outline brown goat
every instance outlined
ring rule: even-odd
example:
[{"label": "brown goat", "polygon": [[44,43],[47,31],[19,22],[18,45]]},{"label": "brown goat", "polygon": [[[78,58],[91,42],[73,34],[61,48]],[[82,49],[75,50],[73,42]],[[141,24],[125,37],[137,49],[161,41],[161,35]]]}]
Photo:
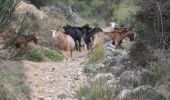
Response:
[{"label": "brown goat", "polygon": [[109,35],[112,39],[113,43],[115,44],[116,48],[119,47],[120,47],[120,45],[122,42],[124,38],[128,37],[130,40],[131,41],[133,41],[135,37],[135,33],[131,32],[132,31],[127,31],[119,29],[115,29],[114,31],[110,32],[104,32],[105,35]]},{"label": "brown goat", "polygon": [[35,45],[36,43],[37,45],[39,38],[36,34],[32,34],[27,36],[22,34],[21,34],[19,35],[18,35],[15,41],[15,44],[16,48],[25,48],[28,44],[29,42],[33,41]]},{"label": "brown goat", "polygon": [[58,40],[59,42],[59,49],[65,51],[69,52],[70,50],[70,55],[72,58],[72,51],[73,51],[75,47],[75,43],[73,39],[70,35],[66,35],[66,34],[60,32],[58,28],[57,30],[49,30],[52,31],[52,38],[54,38]]},{"label": "brown goat", "polygon": [[10,28],[9,29],[5,29],[7,30],[1,32],[1,35],[3,39],[3,43],[4,43],[3,49],[7,48],[9,41],[15,37],[16,35],[16,33],[14,29]]},{"label": "brown goat", "polygon": [[114,31],[110,32],[99,32],[94,35],[94,37],[92,49],[96,48],[98,45],[100,41],[104,41],[105,42],[109,40],[112,40],[112,43],[114,43],[116,47],[116,48],[120,47],[121,44],[124,38],[125,39],[127,37],[131,40],[129,41],[133,41],[135,37],[135,33],[128,31],[121,30],[119,29],[115,29]]},{"label": "brown goat", "polygon": [[[39,40],[39,38],[36,34],[32,34],[27,36],[23,34],[19,34],[16,38],[15,42],[16,52],[15,56],[14,57],[18,55],[21,49],[23,49],[25,53],[26,52],[27,52],[27,49],[26,48],[29,42],[33,41],[35,45],[36,44],[37,44]],[[27,54],[28,53],[26,53],[26,54]]]}]

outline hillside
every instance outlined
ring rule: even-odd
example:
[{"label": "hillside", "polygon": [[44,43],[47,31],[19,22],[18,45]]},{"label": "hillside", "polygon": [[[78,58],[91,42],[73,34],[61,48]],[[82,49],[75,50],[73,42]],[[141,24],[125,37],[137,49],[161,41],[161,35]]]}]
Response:
[{"label": "hillside", "polygon": [[[0,28],[0,100],[169,100],[170,98],[170,78],[169,80],[170,72],[169,32],[169,20],[170,2],[165,0],[155,0],[151,1],[145,0],[109,0],[105,1],[93,0],[24,0],[13,1],[7,0],[3,2],[0,0]],[[100,28],[107,27],[109,22],[117,22],[116,28],[123,29],[128,29],[123,31],[135,33],[133,42],[129,36],[127,36],[127,40],[121,38],[124,36],[120,36],[120,47],[115,47],[117,41],[113,41],[116,36],[110,35],[111,40],[104,42],[105,36],[98,37],[94,36],[91,41],[93,47],[94,41],[98,43],[96,47],[88,51],[84,49],[85,42],[83,38],[82,40],[81,52],[73,50],[73,57],[71,58],[66,56],[69,52],[64,52],[58,47],[60,42],[56,39],[52,38],[52,29],[59,29],[63,32],[64,31],[63,26],[70,25],[80,27],[88,23],[92,28],[95,27]],[[17,36],[23,35],[27,38],[32,34],[36,34],[39,40],[37,45],[35,42],[31,42],[24,48],[17,49],[16,40]],[[16,32],[16,36],[11,34],[6,48],[4,48],[5,41],[2,35],[5,28],[13,28]]]}]

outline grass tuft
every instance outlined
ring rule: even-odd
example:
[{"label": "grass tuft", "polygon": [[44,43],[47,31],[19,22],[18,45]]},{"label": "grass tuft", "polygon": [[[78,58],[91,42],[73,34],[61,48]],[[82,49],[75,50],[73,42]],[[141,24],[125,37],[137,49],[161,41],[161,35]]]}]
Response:
[{"label": "grass tuft", "polygon": [[104,79],[98,79],[94,81],[88,86],[89,85],[87,85],[83,87],[80,88],[79,91],[76,91],[76,98],[79,100],[112,100],[112,99],[114,95],[115,88],[111,87],[110,87],[106,84],[106,80]]},{"label": "grass tuft", "polygon": [[63,56],[60,54],[59,53],[59,52],[51,50],[46,48],[47,49],[42,50],[42,51],[45,56],[46,57],[50,59],[52,61],[59,61],[63,60]]},{"label": "grass tuft", "polygon": [[99,47],[95,48],[93,52],[89,55],[89,60],[88,58],[87,64],[91,64],[98,63],[102,61],[103,61],[105,54],[104,44],[103,41],[101,41],[98,46]]},{"label": "grass tuft", "polygon": [[25,77],[23,66],[19,64],[20,65],[9,66],[1,67],[0,70],[0,100],[18,100],[18,98],[25,98],[30,96],[30,90],[28,86],[26,84],[26,75]]},{"label": "grass tuft", "polygon": [[33,45],[29,45],[28,48],[28,54],[25,55],[28,55],[28,60],[39,62],[44,61],[45,59],[49,59],[49,60],[54,61],[57,62],[55,61],[59,61],[63,60],[63,58],[62,54],[59,53],[59,52],[51,50],[47,48],[41,47],[37,47]]}]

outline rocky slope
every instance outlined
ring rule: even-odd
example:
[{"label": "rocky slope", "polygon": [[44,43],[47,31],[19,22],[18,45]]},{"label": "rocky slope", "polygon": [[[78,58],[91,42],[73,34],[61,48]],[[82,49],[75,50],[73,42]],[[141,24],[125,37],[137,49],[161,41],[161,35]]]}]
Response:
[{"label": "rocky slope", "polygon": [[[104,83],[107,83],[108,85],[111,83],[113,87],[117,87],[115,89],[115,91],[113,98],[115,98],[112,100],[166,100],[166,97],[159,91],[150,85],[148,84],[141,84],[142,78],[146,78],[151,76],[148,76],[152,74],[153,73],[146,69],[138,69],[134,66],[131,63],[128,57],[128,52],[130,52],[126,49],[114,49],[116,48],[108,43],[106,43],[105,46],[106,53],[106,57],[104,61],[103,62],[98,64],[94,64],[86,65],[86,72],[89,72],[86,74],[90,76],[92,80],[94,80],[102,78],[106,79]],[[104,68],[104,72],[103,70]]]}]

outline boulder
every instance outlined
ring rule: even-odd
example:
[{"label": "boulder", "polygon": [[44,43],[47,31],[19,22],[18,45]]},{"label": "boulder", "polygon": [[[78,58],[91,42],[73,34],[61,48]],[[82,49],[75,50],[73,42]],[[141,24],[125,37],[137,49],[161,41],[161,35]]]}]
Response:
[{"label": "boulder", "polygon": [[116,100],[166,100],[166,97],[158,91],[152,87],[148,85],[142,85],[144,86],[140,86],[132,90],[128,89],[123,89],[120,93],[116,98]]}]

